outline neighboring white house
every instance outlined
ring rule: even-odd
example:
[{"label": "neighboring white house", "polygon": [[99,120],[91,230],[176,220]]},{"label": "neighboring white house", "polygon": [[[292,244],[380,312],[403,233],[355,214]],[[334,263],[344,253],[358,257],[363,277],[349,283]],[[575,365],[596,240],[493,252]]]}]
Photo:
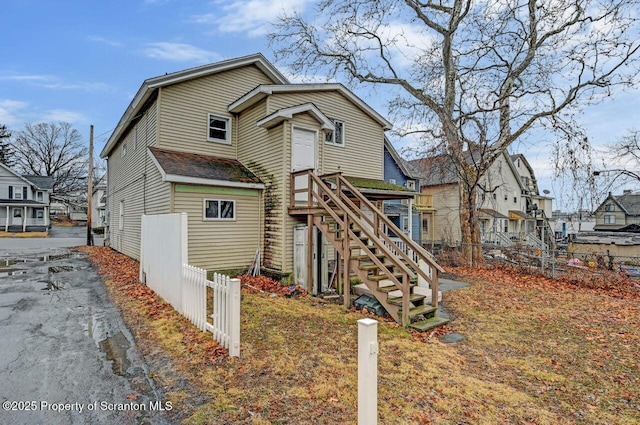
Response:
[{"label": "neighboring white house", "polygon": [[99,179],[93,189],[92,198],[91,228],[106,226],[106,191],[107,189],[106,174]]},{"label": "neighboring white house", "polygon": [[49,217],[50,196],[53,185],[53,178],[46,176],[21,175],[0,162],[0,230],[16,232],[35,231],[44,231],[48,229],[50,224]]}]

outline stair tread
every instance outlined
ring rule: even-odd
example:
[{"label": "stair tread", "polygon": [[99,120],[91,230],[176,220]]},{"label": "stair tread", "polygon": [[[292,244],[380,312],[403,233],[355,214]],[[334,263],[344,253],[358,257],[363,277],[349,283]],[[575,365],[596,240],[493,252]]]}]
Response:
[{"label": "stair tread", "polygon": [[[368,270],[370,271],[379,269],[379,265],[378,267],[375,263],[371,263],[369,264],[361,264],[359,265],[359,269],[364,270]],[[384,266],[388,269],[395,266],[393,263],[383,263]]]},{"label": "stair tread", "polygon": [[[363,255],[351,256],[352,259],[359,260],[359,261],[366,260],[370,259],[370,256],[365,254],[366,255]],[[387,256],[384,254],[378,253],[380,254],[373,254],[378,258],[383,258]]]},{"label": "stair tread", "polygon": [[[379,286],[377,287],[377,291],[387,293],[392,292],[398,290],[402,290],[395,285],[390,285],[388,286]],[[411,287],[415,286],[415,284],[410,284],[410,288]]]},{"label": "stair tread", "polygon": [[[437,308],[430,305],[421,305],[411,308],[410,307],[409,316],[410,317],[415,317],[421,315],[430,314],[436,311],[438,309]],[[400,310],[401,312],[402,308],[400,305]]]},{"label": "stair tread", "polygon": [[422,321],[415,322],[410,324],[409,327],[423,332],[428,330],[445,324],[449,322],[449,320],[441,317],[436,316]]},{"label": "stair tread", "polygon": [[[386,299],[389,304],[397,305],[401,306],[403,297],[393,297]],[[410,294],[410,302],[414,303],[414,302],[423,300],[427,297],[425,295],[417,294]]]},{"label": "stair tread", "polygon": [[[380,275],[376,275],[368,276],[368,279],[374,281],[379,281],[387,279],[390,277],[386,274],[382,274]],[[400,273],[394,273],[394,276],[400,280],[402,278],[402,274]],[[416,278],[410,278],[409,280],[410,282],[415,281],[418,279]]]}]

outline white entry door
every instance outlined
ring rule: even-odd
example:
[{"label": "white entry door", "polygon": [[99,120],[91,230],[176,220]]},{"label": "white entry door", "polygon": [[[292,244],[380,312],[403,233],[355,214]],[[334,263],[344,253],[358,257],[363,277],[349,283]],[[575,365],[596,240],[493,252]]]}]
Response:
[{"label": "white entry door", "polygon": [[[292,171],[297,171],[307,169],[316,169],[316,132],[294,127],[292,139]],[[308,188],[308,180],[306,176],[297,176],[294,183],[296,189],[304,189]],[[295,201],[307,201],[307,193],[297,193],[295,197]]]},{"label": "white entry door", "polygon": [[21,208],[13,208],[12,211],[12,220],[11,224],[15,226],[22,226],[23,224],[23,209]]}]

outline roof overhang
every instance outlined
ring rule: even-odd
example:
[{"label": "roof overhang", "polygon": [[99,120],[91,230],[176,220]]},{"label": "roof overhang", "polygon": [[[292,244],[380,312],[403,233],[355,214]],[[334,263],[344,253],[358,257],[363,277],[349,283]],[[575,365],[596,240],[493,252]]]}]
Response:
[{"label": "roof overhang", "polygon": [[179,183],[188,184],[225,187],[256,189],[264,189],[265,185],[262,183],[253,183],[232,181],[215,179],[211,179],[174,174],[167,173],[155,157],[151,151],[149,156],[161,175],[163,182]]},{"label": "roof overhang", "polygon": [[316,119],[321,125],[321,129],[326,130],[335,130],[335,127],[331,120],[312,103],[303,104],[287,108],[280,109],[257,122],[258,127],[272,128],[284,121],[292,119],[294,115],[302,113],[308,113]]},{"label": "roof overhang", "polygon": [[260,85],[228,106],[229,112],[235,113],[239,113],[256,104],[270,95],[280,93],[307,92],[305,93],[325,91],[337,91],[343,95],[378,123],[386,130],[392,129],[392,124],[348,89],[341,84],[335,83],[324,83],[322,84],[288,84],[266,85]]},{"label": "roof overhang", "polygon": [[127,108],[124,113],[100,154],[100,158],[106,158],[127,129],[129,124],[157,89],[174,84],[249,65],[253,65],[257,67],[276,83],[283,84],[288,84],[288,80],[260,53],[219,62],[176,72],[165,75],[152,78],[145,80]]}]

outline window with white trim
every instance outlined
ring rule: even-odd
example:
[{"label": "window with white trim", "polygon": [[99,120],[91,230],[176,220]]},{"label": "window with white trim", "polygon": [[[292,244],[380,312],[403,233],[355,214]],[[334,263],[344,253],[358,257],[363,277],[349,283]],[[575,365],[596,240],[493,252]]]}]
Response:
[{"label": "window with white trim", "polygon": [[608,203],[607,205],[606,203],[604,210],[608,212],[612,212],[615,211],[614,205],[612,203]]},{"label": "window with white trim", "polygon": [[396,183],[396,179],[389,179],[389,183],[395,185]]},{"label": "window with white trim", "polygon": [[121,200],[119,206],[119,223],[118,221],[119,230],[123,230],[124,226],[124,200]]},{"label": "window with white trim", "polygon": [[236,216],[236,202],[233,200],[211,199],[204,199],[203,204],[203,220],[235,220]]},{"label": "window with white trim", "polygon": [[406,187],[411,190],[415,190],[415,181],[411,180],[408,180],[406,183]]},{"label": "window with white trim", "polygon": [[607,224],[615,224],[616,222],[615,217],[616,219],[615,215],[604,215],[604,223]]},{"label": "window with white trim", "polygon": [[208,118],[208,141],[220,143],[231,144],[230,131],[230,119],[226,117],[219,116],[209,113]]},{"label": "window with white trim", "polygon": [[22,187],[19,187],[15,186],[13,192],[13,199],[21,200],[27,198],[22,195],[24,195],[24,191]]},{"label": "window with white trim", "polygon": [[43,192],[41,191],[37,191],[36,194],[36,198],[37,202],[43,202],[44,198]]},{"label": "window with white trim", "polygon": [[332,144],[338,146],[345,146],[345,129],[344,122],[336,120],[332,120],[334,125],[335,129],[334,131],[329,131],[325,132],[325,143]]}]

